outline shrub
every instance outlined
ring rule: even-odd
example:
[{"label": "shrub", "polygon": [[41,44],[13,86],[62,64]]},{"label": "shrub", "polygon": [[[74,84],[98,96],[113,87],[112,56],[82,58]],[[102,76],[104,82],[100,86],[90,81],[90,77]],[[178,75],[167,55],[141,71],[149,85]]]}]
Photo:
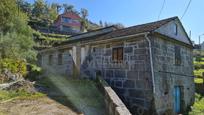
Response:
[{"label": "shrub", "polygon": [[0,66],[1,72],[2,74],[3,70],[7,69],[11,72],[14,73],[18,73],[24,76],[25,76],[27,72],[26,67],[26,62],[22,60],[17,60],[5,58],[6,59],[0,59]]},{"label": "shrub", "polygon": [[196,94],[195,97],[195,102],[192,108],[192,111],[188,114],[191,115],[203,115],[204,111],[204,97],[200,96],[202,95]]},{"label": "shrub", "polygon": [[28,70],[29,72],[27,76],[28,78],[29,79],[33,81],[39,80],[38,79],[39,75],[43,74],[42,73],[42,68],[32,64],[30,64],[26,67],[28,67]]}]

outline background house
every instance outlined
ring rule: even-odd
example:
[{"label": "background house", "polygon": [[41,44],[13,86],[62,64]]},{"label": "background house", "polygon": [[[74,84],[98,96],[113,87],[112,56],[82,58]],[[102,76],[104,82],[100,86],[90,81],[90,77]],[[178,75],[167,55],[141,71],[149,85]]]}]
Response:
[{"label": "background house", "polygon": [[76,13],[72,11],[68,11],[70,12],[66,12],[58,16],[59,17],[55,20],[53,25],[56,29],[57,30],[61,32],[74,33],[79,33],[81,28],[81,22],[80,24],[81,17]]}]

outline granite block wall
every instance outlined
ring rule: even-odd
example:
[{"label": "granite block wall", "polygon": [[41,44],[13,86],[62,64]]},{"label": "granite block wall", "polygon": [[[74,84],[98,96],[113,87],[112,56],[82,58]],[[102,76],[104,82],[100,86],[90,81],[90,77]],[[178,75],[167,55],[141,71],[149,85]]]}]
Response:
[{"label": "granite block wall", "polygon": [[[188,45],[188,47],[183,44],[176,42],[172,42],[162,39],[158,37],[153,37],[152,41],[153,57],[154,68],[155,84],[155,90],[156,90],[154,95],[155,107],[156,111],[158,114],[171,113],[175,113],[174,106],[174,99],[175,101],[174,92],[174,87],[178,85],[181,89],[181,112],[184,113],[186,112],[188,107],[189,107],[193,104],[194,100],[194,89],[193,66],[192,61],[193,59],[192,50]],[[176,54],[175,47],[180,47],[181,64],[177,65],[175,61]]]},{"label": "granite block wall", "polygon": [[[142,38],[134,38],[133,40],[129,41],[125,41],[115,42],[91,46],[91,53],[83,63],[82,67],[81,68],[82,74],[87,74],[85,75],[90,76],[93,78],[98,74],[103,77],[106,81],[115,91],[130,110],[132,113],[143,112],[147,112],[150,110],[152,103],[152,82],[150,66],[149,52],[149,48],[148,43],[145,39],[145,38],[140,37]],[[117,47],[123,47],[123,61],[122,61],[118,63],[113,61],[112,58],[112,49]]]},{"label": "granite block wall", "polygon": [[[45,74],[46,75],[61,75],[69,77],[72,76],[73,72],[73,59],[68,49],[66,50],[55,50],[41,53],[38,55],[41,55],[41,59],[40,64],[42,67]],[[58,54],[61,54],[62,56],[62,62],[60,65],[58,62]],[[50,60],[49,57],[51,55],[52,55],[52,59]],[[50,64],[49,60],[52,62]]]}]

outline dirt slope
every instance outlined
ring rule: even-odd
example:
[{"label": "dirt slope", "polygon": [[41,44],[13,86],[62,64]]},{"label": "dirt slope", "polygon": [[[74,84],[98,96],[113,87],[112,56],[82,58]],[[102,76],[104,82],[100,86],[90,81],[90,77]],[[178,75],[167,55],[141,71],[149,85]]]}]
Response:
[{"label": "dirt slope", "polygon": [[26,100],[16,100],[9,102],[1,104],[0,105],[0,115],[81,115],[73,111],[69,108],[52,100],[47,97],[42,97],[42,98],[31,100],[32,99]]}]

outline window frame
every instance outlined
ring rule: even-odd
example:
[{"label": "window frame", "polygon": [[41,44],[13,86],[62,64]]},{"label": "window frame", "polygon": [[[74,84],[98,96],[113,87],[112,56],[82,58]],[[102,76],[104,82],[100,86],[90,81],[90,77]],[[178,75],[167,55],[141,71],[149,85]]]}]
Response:
[{"label": "window frame", "polygon": [[58,53],[58,65],[62,65],[63,63],[63,53]]},{"label": "window frame", "polygon": [[124,47],[120,46],[122,47],[116,47],[112,48],[112,61],[114,62],[121,63],[124,59]]},{"label": "window frame", "polygon": [[52,65],[53,59],[53,55],[52,54],[48,56],[48,65]]},{"label": "window frame", "polygon": [[174,25],[173,29],[174,35],[178,35],[178,26],[175,22]]},{"label": "window frame", "polygon": [[175,49],[175,64],[176,66],[180,66],[182,63],[181,51],[181,47],[180,46],[176,46],[174,47]]}]

